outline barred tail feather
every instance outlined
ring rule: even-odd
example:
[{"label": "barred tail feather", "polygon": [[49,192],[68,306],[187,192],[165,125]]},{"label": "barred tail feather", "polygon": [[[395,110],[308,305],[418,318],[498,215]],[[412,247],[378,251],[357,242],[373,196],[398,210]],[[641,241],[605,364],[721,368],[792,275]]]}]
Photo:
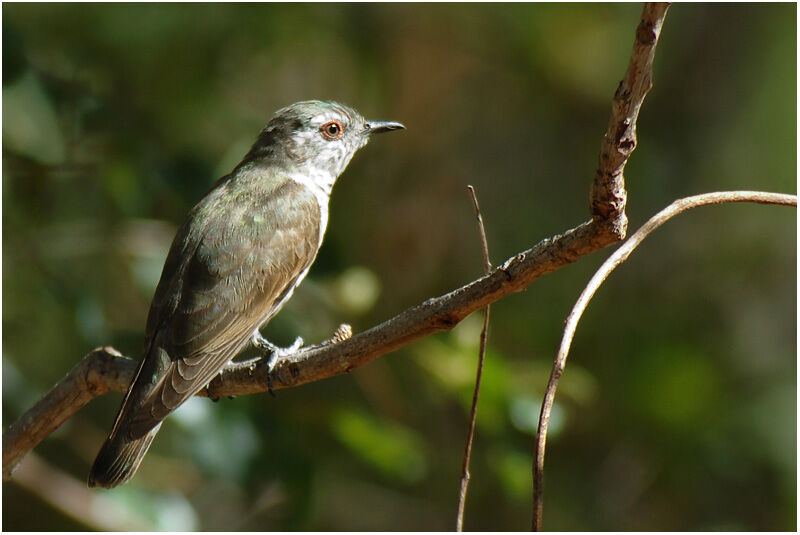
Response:
[{"label": "barred tail feather", "polygon": [[88,487],[96,487],[113,488],[128,481],[135,473],[142,461],[152,441],[160,427],[160,423],[139,439],[130,439],[123,435],[114,434],[106,440],[99,452],[90,471],[88,482]]}]

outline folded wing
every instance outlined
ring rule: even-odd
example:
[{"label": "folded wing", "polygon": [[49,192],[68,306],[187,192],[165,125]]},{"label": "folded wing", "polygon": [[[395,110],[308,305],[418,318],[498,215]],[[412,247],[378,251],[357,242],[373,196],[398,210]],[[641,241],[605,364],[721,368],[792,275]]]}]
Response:
[{"label": "folded wing", "polygon": [[[165,365],[150,368],[154,385],[130,415],[128,434],[132,440],[143,436],[187,399],[206,386],[221,369],[246,346],[255,330],[277,312],[286,295],[291,292],[315,258],[319,244],[320,210],[315,197],[299,184],[288,180],[262,199],[237,199],[228,203],[223,196],[204,212],[200,211],[193,217],[210,217],[201,234],[191,246],[175,243],[173,249],[179,248],[182,254],[170,254],[148,318],[148,359],[156,351],[160,351]],[[229,210],[225,214],[214,210]]]}]

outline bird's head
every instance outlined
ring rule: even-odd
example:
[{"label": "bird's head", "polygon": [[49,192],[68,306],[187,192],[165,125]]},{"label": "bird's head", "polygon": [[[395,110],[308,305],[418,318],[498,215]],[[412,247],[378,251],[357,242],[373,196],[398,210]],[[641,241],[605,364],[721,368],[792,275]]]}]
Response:
[{"label": "bird's head", "polygon": [[277,111],[272,119],[262,132],[250,153],[255,157],[266,157],[284,159],[287,166],[297,171],[313,175],[321,175],[318,180],[329,181],[328,189],[334,180],[342,173],[357,150],[365,145],[373,134],[403,129],[403,125],[397,122],[365,120],[362,115],[351,108],[334,102],[313,100],[298,102]]}]

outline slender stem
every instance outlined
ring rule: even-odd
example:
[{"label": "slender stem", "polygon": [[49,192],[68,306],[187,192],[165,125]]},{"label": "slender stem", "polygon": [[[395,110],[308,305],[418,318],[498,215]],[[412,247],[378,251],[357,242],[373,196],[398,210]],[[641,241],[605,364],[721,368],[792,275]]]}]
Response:
[{"label": "slender stem", "polygon": [[[590,212],[595,221],[602,221],[608,228],[608,232],[619,240],[624,239],[627,229],[627,218],[625,211],[627,196],[625,185],[624,168],[637,143],[637,119],[645,98],[652,85],[652,68],[656,49],[669,3],[645,3],[637,30],[633,48],[626,72],[615,93],[607,130],[602,141],[598,165],[590,194]],[[539,437],[537,437],[535,458],[533,466],[532,530],[539,531],[542,527],[543,503],[543,484],[539,456],[544,454],[539,449]],[[550,407],[543,406],[540,422],[545,418],[545,428],[550,415]]]},{"label": "slender stem", "polygon": [[[484,318],[482,331],[480,337],[478,362],[469,420],[469,426],[462,465],[456,531],[463,532],[463,521],[466,498],[470,477],[469,469],[476,422],[477,408],[488,334],[488,329],[490,317],[490,307],[488,304],[484,309]],[[491,264],[489,256],[488,245],[484,226],[477,198],[473,187],[469,185],[468,190],[472,200],[478,224],[484,260],[484,269],[487,275],[491,270]]]},{"label": "slender stem", "polygon": [[561,344],[553,365],[541,409],[535,447],[534,480],[534,511],[538,512],[534,520],[534,530],[541,528],[544,458],[549,421],[559,380],[564,370],[571,343],[580,318],[588,303],[602,283],[614,269],[625,261],[636,247],[652,232],[673,217],[691,209],[712,204],[747,202],[793,206],[797,206],[797,197],[793,195],[746,191],[708,193],[677,200],[655,215],[614,252],[600,267],[584,289],[566,320]]}]

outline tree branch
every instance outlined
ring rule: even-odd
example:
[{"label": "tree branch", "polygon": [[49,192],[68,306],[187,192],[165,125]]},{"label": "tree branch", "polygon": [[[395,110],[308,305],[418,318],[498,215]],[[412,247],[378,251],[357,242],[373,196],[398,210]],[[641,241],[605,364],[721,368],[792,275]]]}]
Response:
[{"label": "tree branch", "polygon": [[94,350],[86,356],[47,394],[3,432],[3,480],[7,480],[22,458],[40,442],[91,400],[110,391],[126,391],[133,378],[137,365],[136,361],[124,357],[112,347],[103,347]]},{"label": "tree branch", "polygon": [[[509,259],[489,274],[449,293],[426,301],[373,328],[338,343],[327,342],[305,348],[277,363],[273,373],[273,389],[287,388],[349,372],[381,356],[422,337],[452,328],[470,313],[515,292],[521,291],[536,279],[610,243],[598,223],[588,222],[561,235],[549,238]],[[9,479],[15,467],[26,454],[89,401],[112,390],[125,392],[136,370],[136,361],[122,356],[112,347],[94,349],[47,394],[3,432],[3,480]],[[249,361],[231,364],[199,394],[216,398],[265,392],[267,388],[267,359],[258,358]]]},{"label": "tree branch", "polygon": [[[428,300],[375,327],[338,343],[328,342],[305,348],[277,363],[273,373],[273,389],[287,388],[349,372],[379,357],[426,335],[450,329],[472,312],[515,292],[521,291],[534,280],[608,244],[597,223],[588,222],[562,235],[547,239],[509,259],[489,274],[445,295]],[[110,391],[126,391],[136,370],[137,361],[123,356],[111,347],[96,348],[71,370],[56,386],[3,433],[3,480],[9,479],[15,467],[26,454],[89,401]],[[232,363],[199,394],[215,398],[267,392],[267,359],[258,358],[240,363]]]},{"label": "tree branch", "polygon": [[628,159],[636,147],[637,141],[636,128],[638,116],[645,97],[652,86],[652,69],[656,48],[669,3],[646,3],[637,29],[632,53],[626,73],[615,92],[607,130],[602,141],[598,167],[594,179],[591,193],[590,212],[594,220],[608,220],[613,226],[608,230],[621,240],[625,237],[627,222],[625,211],[627,197],[623,171]]}]

